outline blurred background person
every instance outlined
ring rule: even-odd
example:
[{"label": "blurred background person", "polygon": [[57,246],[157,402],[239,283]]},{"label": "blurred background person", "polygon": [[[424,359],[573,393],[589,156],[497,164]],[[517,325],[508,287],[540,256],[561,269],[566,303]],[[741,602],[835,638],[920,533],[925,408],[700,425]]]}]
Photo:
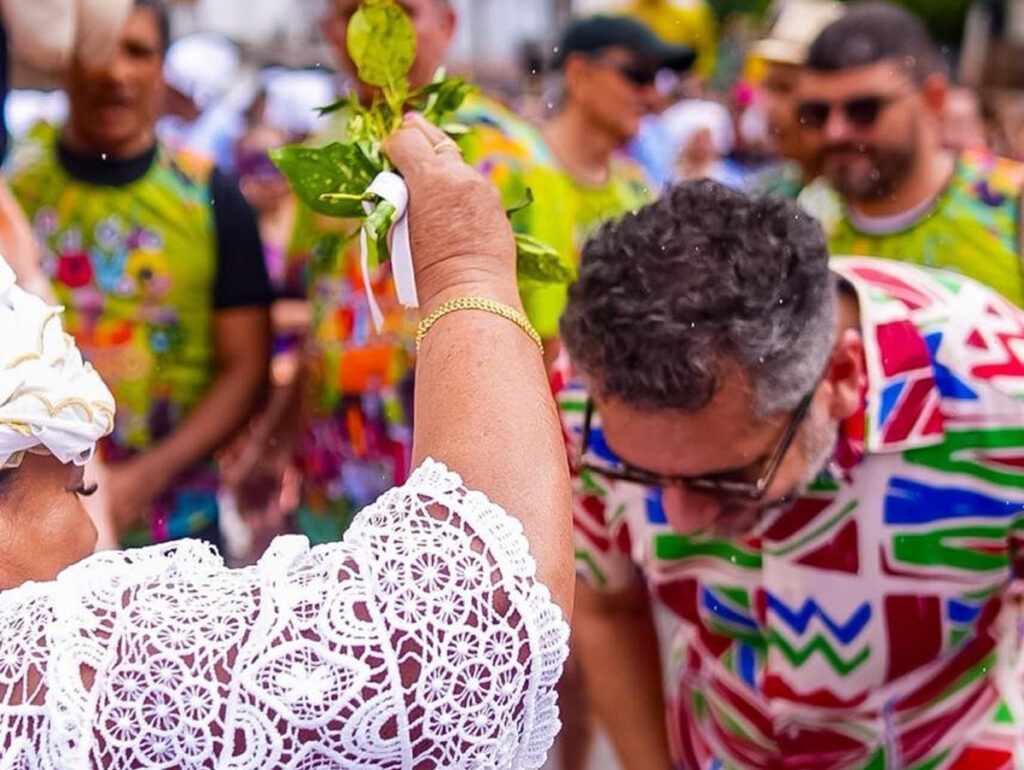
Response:
[{"label": "blurred background person", "polygon": [[695,99],[682,101],[661,115],[661,121],[670,140],[672,165],[669,177],[671,183],[693,179],[710,178],[735,187],[741,187],[743,183],[742,173],[728,159],[734,148],[736,140],[736,128],[731,114],[725,105],[716,101]]},{"label": "blurred background person", "polygon": [[113,390],[119,411],[114,431],[100,449],[108,468],[104,483],[112,518],[125,545],[140,545],[188,536],[218,541],[218,474],[210,456],[246,421],[265,387],[269,352],[268,315],[270,292],[255,216],[234,184],[214,168],[187,166],[156,141],[154,127],[164,97],[161,68],[169,34],[163,8],[153,0],[135,0],[113,61],[92,67],[76,59],[68,70],[69,119],[61,128],[40,126],[18,150],[10,182],[43,247],[42,266],[59,301],[67,308],[68,329]]},{"label": "blurred background person", "polygon": [[[6,110],[9,85],[9,50],[21,60],[44,72],[58,72],[74,59],[94,64],[109,59],[116,47],[117,33],[131,6],[131,0],[100,0],[90,3],[81,3],[76,0],[52,0],[46,4],[34,0],[5,0],[0,7],[2,18],[0,25],[0,155],[1,162],[9,147]],[[30,226],[4,181],[0,179],[0,252],[12,267],[21,286],[46,299],[52,298],[47,280],[38,266],[39,253]]]},{"label": "blurred background person", "polygon": [[796,114],[795,95],[810,46],[823,29],[841,16],[843,5],[827,0],[781,0],[776,4],[775,17],[767,36],[751,45],[750,57],[761,71],[758,94],[759,104],[764,114],[771,149],[779,160],[778,164],[756,181],[755,185],[768,192],[794,198],[819,175],[818,148],[813,135],[805,135],[800,129]]},{"label": "blurred background person", "polygon": [[170,44],[164,60],[163,74],[166,85],[166,101],[163,115],[157,124],[157,136],[169,148],[178,153],[193,153],[214,163],[224,172],[235,173],[233,144],[245,128],[244,107],[249,90],[243,83],[240,87],[241,57],[236,45],[222,35],[214,33],[198,33],[176,40]]},{"label": "blurred background person", "polygon": [[923,23],[908,10],[884,1],[849,4],[845,16],[825,29],[812,46],[799,87],[797,109],[803,135],[819,147],[817,163],[843,202],[842,215],[829,230],[831,253],[885,257],[956,270],[987,284],[1018,305],[1024,300],[1021,266],[1020,198],[1024,183],[1024,165],[984,153],[950,151],[943,147],[942,135],[949,85]]},{"label": "blurred background person", "polygon": [[942,141],[946,148],[956,151],[968,150],[978,152],[984,152],[989,149],[988,130],[986,125],[985,112],[981,97],[975,90],[964,87],[953,87],[948,91],[943,118]]},{"label": "blurred background person", "polygon": [[333,81],[325,72],[306,70],[292,71],[277,66],[261,73],[262,88],[247,112],[248,127],[235,144],[235,165],[240,188],[257,215],[267,270],[276,295],[271,310],[273,342],[270,394],[265,407],[220,457],[228,493],[222,496],[222,528],[228,528],[227,550],[240,562],[251,562],[259,556],[272,538],[286,530],[286,516],[298,506],[299,476],[291,457],[301,426],[292,419],[287,436],[272,435],[292,416],[292,405],[296,397],[302,358],[302,343],[309,331],[310,317],[309,304],[304,295],[289,293],[285,276],[285,257],[295,225],[298,201],[283,176],[269,158],[269,151],[286,143],[306,141],[324,121],[316,110],[334,99]]},{"label": "blurred background person", "polygon": [[[622,16],[598,16],[573,21],[562,35],[555,64],[562,76],[562,98],[556,112],[540,129],[557,171],[554,175],[547,167],[527,173],[527,182],[536,197],[536,203],[519,214],[514,221],[527,224],[543,240],[556,248],[574,270],[584,240],[600,223],[640,207],[655,195],[641,167],[624,154],[625,145],[636,135],[642,119],[650,112],[656,97],[655,80],[662,69],[685,74],[695,59],[691,48],[666,44],[639,21]],[[557,355],[558,322],[566,301],[566,286],[523,286],[523,301],[529,316],[545,342],[549,364]]]}]

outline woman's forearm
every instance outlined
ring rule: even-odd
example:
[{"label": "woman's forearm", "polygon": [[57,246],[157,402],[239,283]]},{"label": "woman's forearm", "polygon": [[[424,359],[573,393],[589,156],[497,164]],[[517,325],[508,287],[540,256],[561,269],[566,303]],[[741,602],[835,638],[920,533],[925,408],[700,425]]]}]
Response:
[{"label": "woman's forearm", "polygon": [[[541,355],[535,343],[514,323],[483,311],[467,310],[452,313],[437,322],[427,335],[418,358],[414,458],[434,457],[460,473],[469,488],[481,490],[522,522],[541,576],[563,608],[570,607],[572,590],[570,493],[564,446],[550,389],[547,384]],[[511,287],[481,285],[471,293],[519,306],[514,283]]]},{"label": "woman's forearm", "polygon": [[[441,317],[426,335],[417,362],[417,386],[414,425],[414,461],[432,456],[460,474],[469,488],[481,491],[521,521],[541,578],[567,613],[571,608],[573,586],[568,469],[560,428],[540,352],[534,341],[515,323],[482,310],[460,310]],[[483,297],[522,310],[515,279],[515,244],[498,195],[488,182],[465,165],[453,144],[436,128],[413,116],[389,142],[388,153],[404,175],[410,191],[410,226],[417,285],[424,317],[447,301],[461,297]]]}]

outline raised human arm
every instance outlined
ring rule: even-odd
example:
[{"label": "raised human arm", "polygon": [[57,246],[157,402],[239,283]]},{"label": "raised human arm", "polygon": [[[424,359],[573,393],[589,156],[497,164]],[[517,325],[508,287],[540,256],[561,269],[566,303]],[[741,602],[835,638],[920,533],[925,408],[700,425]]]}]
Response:
[{"label": "raised human arm", "polygon": [[[540,353],[534,342],[512,322],[482,311],[467,310],[447,314],[428,332],[418,356],[414,432],[414,464],[430,456],[460,473],[467,487],[481,491],[521,522],[541,579],[564,610],[569,611],[573,589],[569,477],[566,458],[557,416]],[[455,297],[485,297],[522,310],[515,279],[515,245],[496,190],[462,161],[455,147],[446,143],[441,132],[414,115],[388,142],[387,151],[409,184],[412,245],[423,316]]]},{"label": "raised human arm", "polygon": [[[263,767],[302,767],[318,762],[338,766],[534,769],[541,767],[558,729],[554,690],[565,658],[568,630],[547,589],[564,608],[572,601],[568,490],[564,456],[537,348],[512,322],[465,310],[442,320],[429,336],[420,387],[419,449],[421,466],[404,486],[389,491],[356,518],[344,541],[309,549],[303,538],[280,538],[254,569],[229,572],[207,546],[193,541],[92,557],[62,573],[55,586],[42,586],[44,622],[12,626],[5,644],[36,653],[14,655],[16,688],[0,688],[0,748],[31,766],[40,755],[57,757],[53,766],[135,767],[157,755],[165,766],[209,767],[238,761]],[[420,291],[427,310],[451,295],[480,295],[515,304],[511,239],[491,188],[446,150],[434,155],[431,136],[412,120],[389,147],[408,179],[413,201],[413,245]],[[40,727],[25,743],[16,732],[25,721],[22,686],[45,670],[47,692],[32,697]],[[4,598],[7,617],[28,618],[37,597],[32,586]],[[453,220],[442,220],[437,205],[457,212]],[[427,455],[449,464],[458,477]]]}]

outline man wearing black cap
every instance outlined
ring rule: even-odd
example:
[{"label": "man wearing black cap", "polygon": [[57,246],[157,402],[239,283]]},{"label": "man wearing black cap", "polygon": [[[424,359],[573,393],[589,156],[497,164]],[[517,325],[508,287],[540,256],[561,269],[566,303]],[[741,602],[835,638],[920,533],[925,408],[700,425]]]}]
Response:
[{"label": "man wearing black cap", "polygon": [[[528,181],[543,204],[524,211],[522,217],[551,223],[549,233],[542,222],[531,222],[531,229],[565,254],[578,255],[584,239],[602,222],[640,207],[652,197],[648,181],[640,167],[616,152],[638,132],[641,118],[653,109],[656,76],[663,69],[685,72],[694,63],[694,52],[686,46],[672,46],[659,39],[649,28],[629,17],[597,16],[574,21],[567,29],[558,48],[556,62],[564,77],[563,100],[556,115],[543,127],[542,133],[560,174],[552,181],[546,169],[537,168]],[[554,352],[558,321],[565,304],[566,286],[523,287],[523,298],[528,315]]]},{"label": "man wearing black cap", "polygon": [[611,154],[636,134],[641,118],[652,109],[655,96],[655,81],[659,70],[687,71],[694,62],[694,52],[689,47],[667,45],[641,23],[627,17],[599,16],[574,22],[563,36],[557,60],[564,74],[564,100],[558,113],[545,127],[544,135],[565,169],[581,183],[593,185],[608,181]]},{"label": "man wearing black cap", "polygon": [[797,97],[797,115],[805,138],[820,147],[817,163],[843,200],[844,210],[837,222],[828,223],[831,253],[883,257],[956,270],[990,286],[1018,305],[1024,304],[1024,282],[1021,271],[1021,194],[1024,187],[1024,165],[981,152],[965,151],[958,156],[943,149],[941,131],[948,84],[923,23],[906,10],[887,2],[861,2],[848,5],[845,16],[825,29],[811,46]]}]

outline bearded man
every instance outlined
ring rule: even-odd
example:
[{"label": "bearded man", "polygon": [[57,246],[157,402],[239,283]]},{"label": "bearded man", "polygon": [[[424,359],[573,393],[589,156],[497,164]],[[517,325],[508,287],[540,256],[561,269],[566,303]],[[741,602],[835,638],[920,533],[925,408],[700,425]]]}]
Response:
[{"label": "bearded man", "polygon": [[1021,193],[1024,188],[1024,165],[983,152],[967,151],[958,154],[943,148],[942,133],[949,85],[923,23],[907,10],[883,1],[848,4],[845,16],[822,31],[810,50],[797,97],[797,116],[806,141],[819,147],[818,167],[843,199],[843,214],[830,226],[829,245],[833,254],[871,255],[955,270],[992,287],[1019,306],[1024,299],[1020,262],[1021,244]]}]

